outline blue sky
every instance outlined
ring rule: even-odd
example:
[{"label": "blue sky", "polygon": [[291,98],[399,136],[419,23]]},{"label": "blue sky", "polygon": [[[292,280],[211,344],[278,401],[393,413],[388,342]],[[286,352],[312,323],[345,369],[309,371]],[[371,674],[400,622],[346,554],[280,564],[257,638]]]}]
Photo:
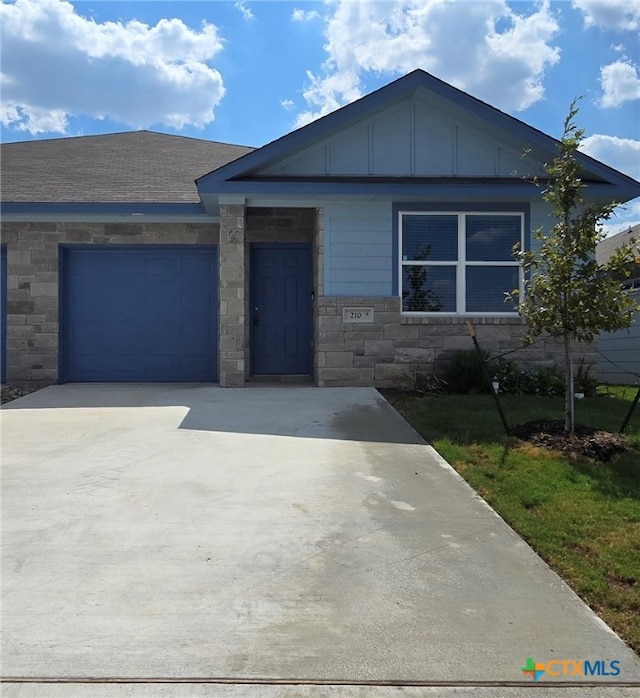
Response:
[{"label": "blue sky", "polygon": [[[634,0],[554,0],[536,2],[495,0],[334,0],[326,2],[256,0],[239,2],[203,1],[5,0],[0,7],[2,40],[0,132],[3,142],[131,130],[140,128],[253,146],[262,145],[419,67],[557,138],[572,98],[583,95],[578,121],[586,129],[585,151],[640,180],[640,4]],[[640,220],[640,199],[618,218],[619,227]]]}]

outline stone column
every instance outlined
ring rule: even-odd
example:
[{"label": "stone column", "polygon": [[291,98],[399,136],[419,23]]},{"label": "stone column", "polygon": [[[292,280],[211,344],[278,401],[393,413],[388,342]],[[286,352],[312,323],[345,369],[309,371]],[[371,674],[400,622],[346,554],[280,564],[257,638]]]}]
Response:
[{"label": "stone column", "polygon": [[320,380],[321,369],[326,366],[324,353],[320,351],[320,345],[327,342],[326,331],[321,331],[320,315],[326,312],[324,308],[325,301],[324,294],[324,208],[317,208],[315,212],[314,239],[314,288],[316,293],[314,305],[314,331],[313,348],[314,352],[313,365],[313,378],[316,385],[321,385]]},{"label": "stone column", "polygon": [[220,204],[220,234],[219,323],[219,360],[220,364],[219,381],[221,387],[243,387],[245,383],[245,251],[245,207],[241,205]]},{"label": "stone column", "polygon": [[57,223],[2,223],[2,239],[7,245],[7,287],[6,291],[7,311],[6,346],[7,382],[19,385],[46,385],[56,382],[58,378],[58,304],[58,246],[62,236]]}]

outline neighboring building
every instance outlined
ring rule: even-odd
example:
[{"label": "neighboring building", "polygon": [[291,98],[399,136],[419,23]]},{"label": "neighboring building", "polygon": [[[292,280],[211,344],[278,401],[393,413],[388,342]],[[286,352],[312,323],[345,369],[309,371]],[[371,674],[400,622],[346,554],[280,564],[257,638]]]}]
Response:
[{"label": "neighboring building", "polygon": [[[634,321],[630,328],[614,332],[602,333],[597,343],[598,355],[598,374],[601,381],[609,384],[630,385],[640,385],[640,313],[636,312],[634,316]],[[596,255],[598,263],[604,263],[617,248],[633,239],[636,240],[635,249],[640,260],[640,223],[627,230],[607,238],[600,242],[597,248]],[[625,287],[640,306],[640,264],[636,264],[629,279],[625,280]]]},{"label": "neighboring building", "polygon": [[[7,254],[7,380],[15,383],[69,381],[219,381],[222,386],[240,386],[253,376],[307,376],[319,385],[391,385],[409,371],[431,368],[453,350],[471,347],[465,321],[473,320],[484,348],[497,352],[517,347],[524,328],[521,318],[504,300],[504,293],[522,284],[522,275],[510,252],[514,243],[530,246],[530,230],[554,224],[533,178],[545,179],[544,163],[555,157],[558,141],[419,70],[257,150],[145,132],[2,145],[2,235]],[[640,195],[640,183],[583,154],[578,155],[589,201],[626,201]],[[554,362],[558,347],[550,340],[524,350],[518,357],[536,363]]]}]

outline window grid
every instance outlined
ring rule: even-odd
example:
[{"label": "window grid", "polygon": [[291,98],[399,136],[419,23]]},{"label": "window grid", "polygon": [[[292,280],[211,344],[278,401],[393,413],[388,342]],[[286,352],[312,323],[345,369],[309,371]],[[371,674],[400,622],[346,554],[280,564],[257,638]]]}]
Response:
[{"label": "window grid", "polygon": [[[511,317],[519,315],[516,311],[498,311],[471,312],[466,310],[466,268],[471,266],[488,267],[517,267],[519,271],[519,276],[518,286],[523,294],[523,274],[520,264],[516,261],[466,261],[466,222],[468,216],[495,217],[501,216],[516,217],[520,219],[520,245],[522,250],[524,243],[524,213],[515,211],[469,211],[439,210],[426,212],[418,211],[398,211],[399,277],[399,292],[401,300],[401,314],[409,316],[455,316],[459,315],[478,316],[507,316]],[[404,260],[402,255],[403,245],[403,219],[404,215],[419,216],[457,216],[458,224],[458,261],[447,261]],[[434,266],[456,267],[456,312],[424,311],[405,311],[402,307],[403,278],[403,267],[411,266]]]}]

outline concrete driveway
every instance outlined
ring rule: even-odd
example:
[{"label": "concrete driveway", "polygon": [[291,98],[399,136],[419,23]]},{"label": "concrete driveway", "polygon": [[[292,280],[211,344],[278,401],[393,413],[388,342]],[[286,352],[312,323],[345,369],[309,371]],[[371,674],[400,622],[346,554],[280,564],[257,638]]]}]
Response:
[{"label": "concrete driveway", "polygon": [[[233,390],[208,385],[57,385],[8,404],[2,411],[3,677],[194,678],[229,677],[318,680],[459,682],[531,681],[520,672],[526,660],[619,660],[620,676],[587,678],[591,681],[640,681],[640,661],[559,579],[373,389],[256,386]],[[204,695],[175,686],[172,694],[141,687],[136,695]],[[34,695],[35,685],[6,684],[12,695]],[[94,687],[93,695],[134,695],[110,686]],[[36,695],[77,695],[55,685]],[[626,689],[610,687],[596,695],[627,695]],[[298,692],[277,695],[312,695],[299,687]]]}]

